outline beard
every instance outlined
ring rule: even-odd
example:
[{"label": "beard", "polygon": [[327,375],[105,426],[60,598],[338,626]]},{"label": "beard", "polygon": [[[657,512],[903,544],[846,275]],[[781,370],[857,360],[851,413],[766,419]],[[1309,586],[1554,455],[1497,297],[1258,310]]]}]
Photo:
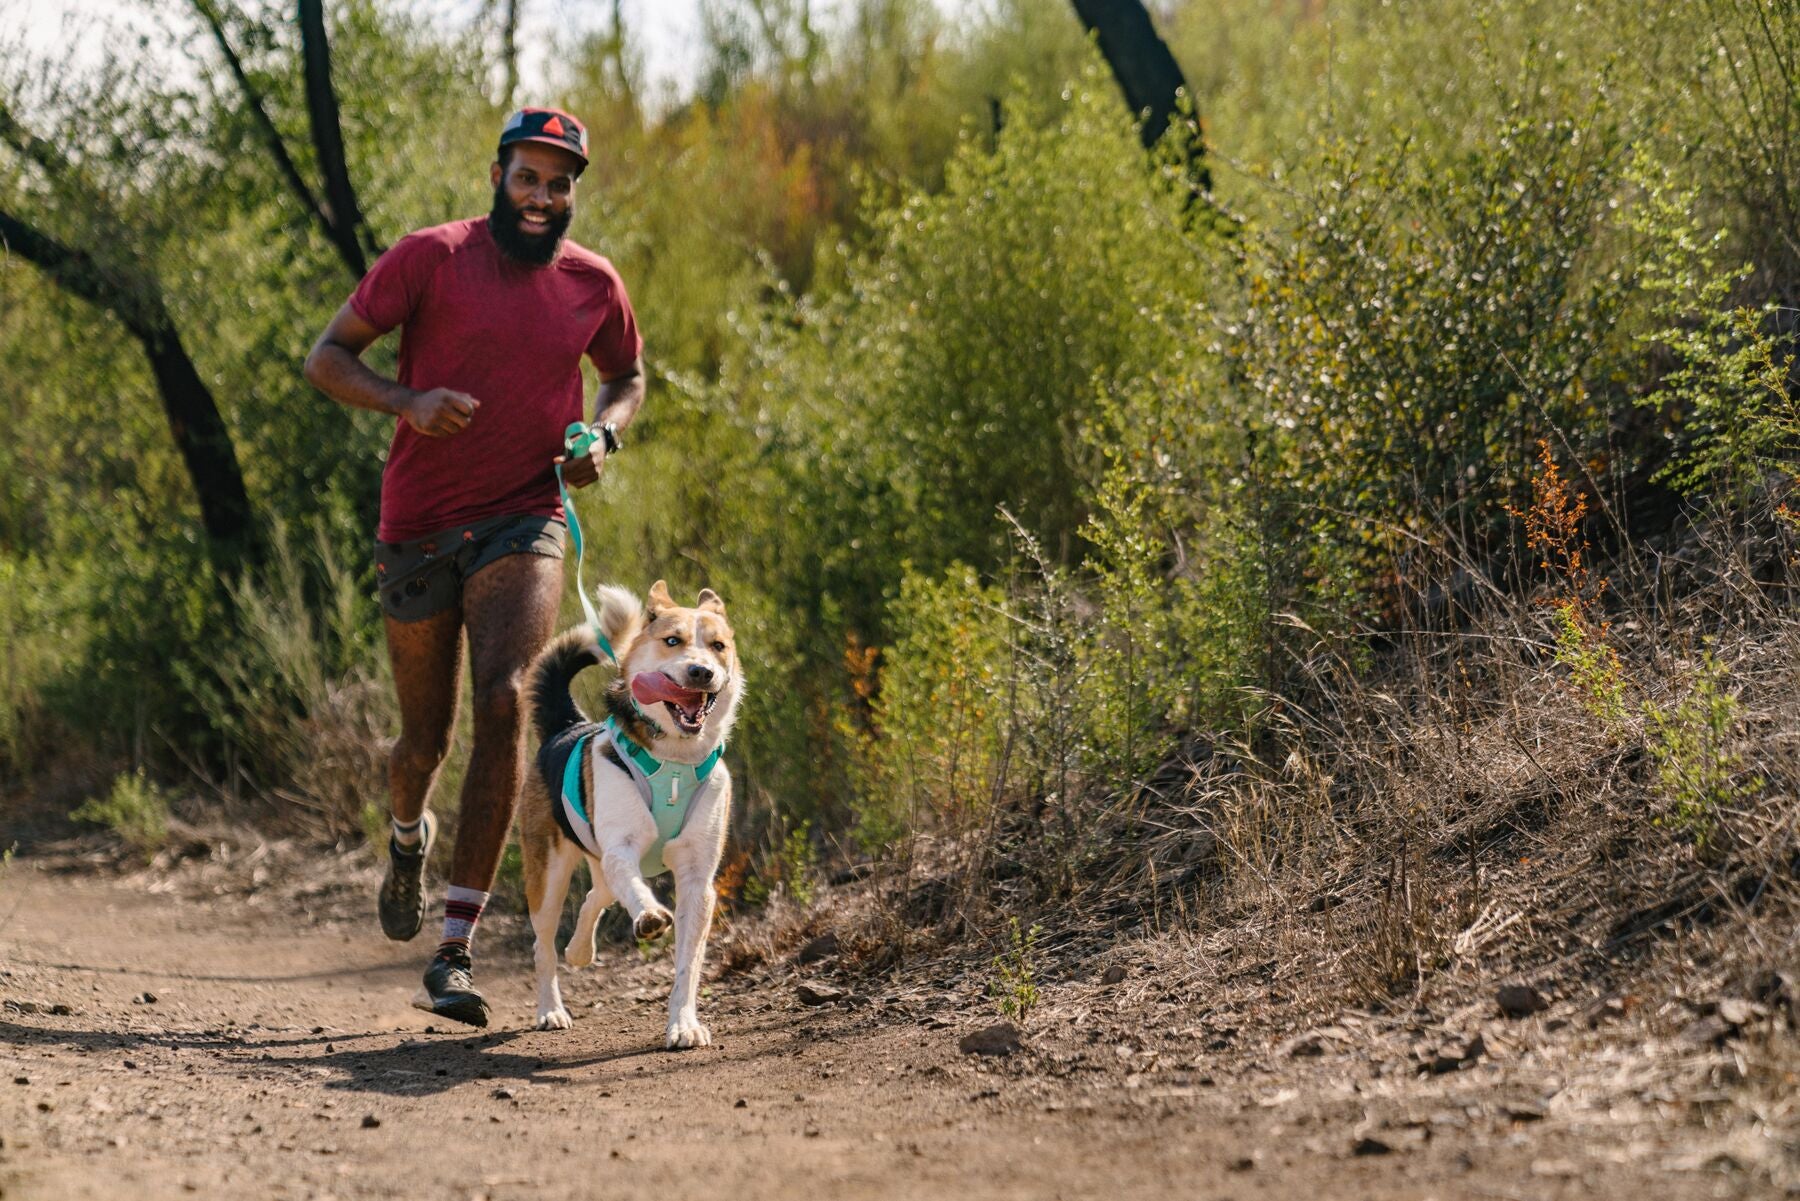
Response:
[{"label": "beard", "polygon": [[512,204],[501,186],[496,186],[488,223],[496,245],[508,258],[529,266],[544,266],[555,258],[572,218],[572,209],[566,209],[561,214],[549,213],[549,222],[543,233],[526,233],[521,226],[522,211]]}]

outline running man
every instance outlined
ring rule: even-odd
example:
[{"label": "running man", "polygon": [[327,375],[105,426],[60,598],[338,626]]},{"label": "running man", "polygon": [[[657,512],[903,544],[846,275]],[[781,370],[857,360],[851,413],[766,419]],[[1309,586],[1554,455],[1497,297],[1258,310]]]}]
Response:
[{"label": "running man", "polygon": [[[569,486],[592,484],[643,400],[642,343],[624,285],[608,260],[565,239],[589,145],[583,124],[558,109],[523,109],[507,118],[490,172],[493,195],[490,214],[413,232],[384,253],[322,333],[304,363],[305,379],[339,403],[397,417],[384,473],[374,559],[402,724],[389,764],[392,828],[389,866],[377,902],[382,929],[391,939],[411,940],[423,924],[422,871],[437,831],[428,796],[453,736],[465,629],[473,692],[473,744],[460,804],[442,936],[415,1004],[458,1022],[485,1027],[489,1008],[472,981],[471,944],[502,854],[524,768],[525,710],[522,688],[528,666],[553,631],[562,591],[564,519],[553,467],[562,460],[563,433],[583,412],[582,355],[593,361],[601,381],[594,407],[605,440],[563,468]],[[388,379],[361,361],[364,350],[394,327],[401,327],[397,379]]]}]

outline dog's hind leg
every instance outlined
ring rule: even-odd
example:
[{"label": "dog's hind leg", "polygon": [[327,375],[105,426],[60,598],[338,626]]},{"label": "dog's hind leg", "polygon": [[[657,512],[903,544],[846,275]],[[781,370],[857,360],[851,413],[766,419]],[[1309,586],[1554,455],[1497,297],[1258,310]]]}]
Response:
[{"label": "dog's hind leg", "polygon": [[585,968],[593,962],[596,953],[595,938],[597,923],[601,914],[614,901],[614,897],[603,876],[599,864],[590,857],[588,861],[592,884],[582,906],[569,942],[565,950],[565,960],[571,968]]},{"label": "dog's hind leg", "polygon": [[580,851],[571,843],[557,838],[543,865],[542,888],[529,913],[535,936],[534,958],[537,984],[537,1029],[568,1029],[573,1021],[562,1001],[558,979],[555,938],[570,878],[580,859]]}]

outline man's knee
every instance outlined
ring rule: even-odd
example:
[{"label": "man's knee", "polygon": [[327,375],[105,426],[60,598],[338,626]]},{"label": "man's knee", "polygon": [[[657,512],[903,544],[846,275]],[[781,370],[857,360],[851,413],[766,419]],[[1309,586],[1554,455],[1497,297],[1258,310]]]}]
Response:
[{"label": "man's knee", "polygon": [[428,775],[436,771],[448,754],[453,734],[447,725],[442,731],[413,732],[405,730],[394,745],[390,758],[392,764],[404,771],[420,775]]},{"label": "man's knee", "polygon": [[520,732],[525,708],[523,680],[523,672],[517,672],[486,681],[477,682],[473,696],[474,718],[477,729],[487,736],[503,736]]}]

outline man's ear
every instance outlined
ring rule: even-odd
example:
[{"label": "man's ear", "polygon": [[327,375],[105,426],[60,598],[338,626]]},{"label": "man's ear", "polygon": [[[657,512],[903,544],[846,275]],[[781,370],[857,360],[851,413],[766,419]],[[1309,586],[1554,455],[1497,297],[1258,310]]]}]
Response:
[{"label": "man's ear", "polygon": [[697,604],[699,609],[716,613],[721,616],[725,616],[725,605],[721,598],[711,588],[703,588],[699,594]]},{"label": "man's ear", "polygon": [[648,601],[652,612],[676,607],[667,587],[666,581],[660,579],[651,586],[648,595]]},{"label": "man's ear", "polygon": [[494,188],[498,188],[500,184],[502,176],[502,169],[499,161],[495,160],[491,165],[490,170],[490,187]]}]

